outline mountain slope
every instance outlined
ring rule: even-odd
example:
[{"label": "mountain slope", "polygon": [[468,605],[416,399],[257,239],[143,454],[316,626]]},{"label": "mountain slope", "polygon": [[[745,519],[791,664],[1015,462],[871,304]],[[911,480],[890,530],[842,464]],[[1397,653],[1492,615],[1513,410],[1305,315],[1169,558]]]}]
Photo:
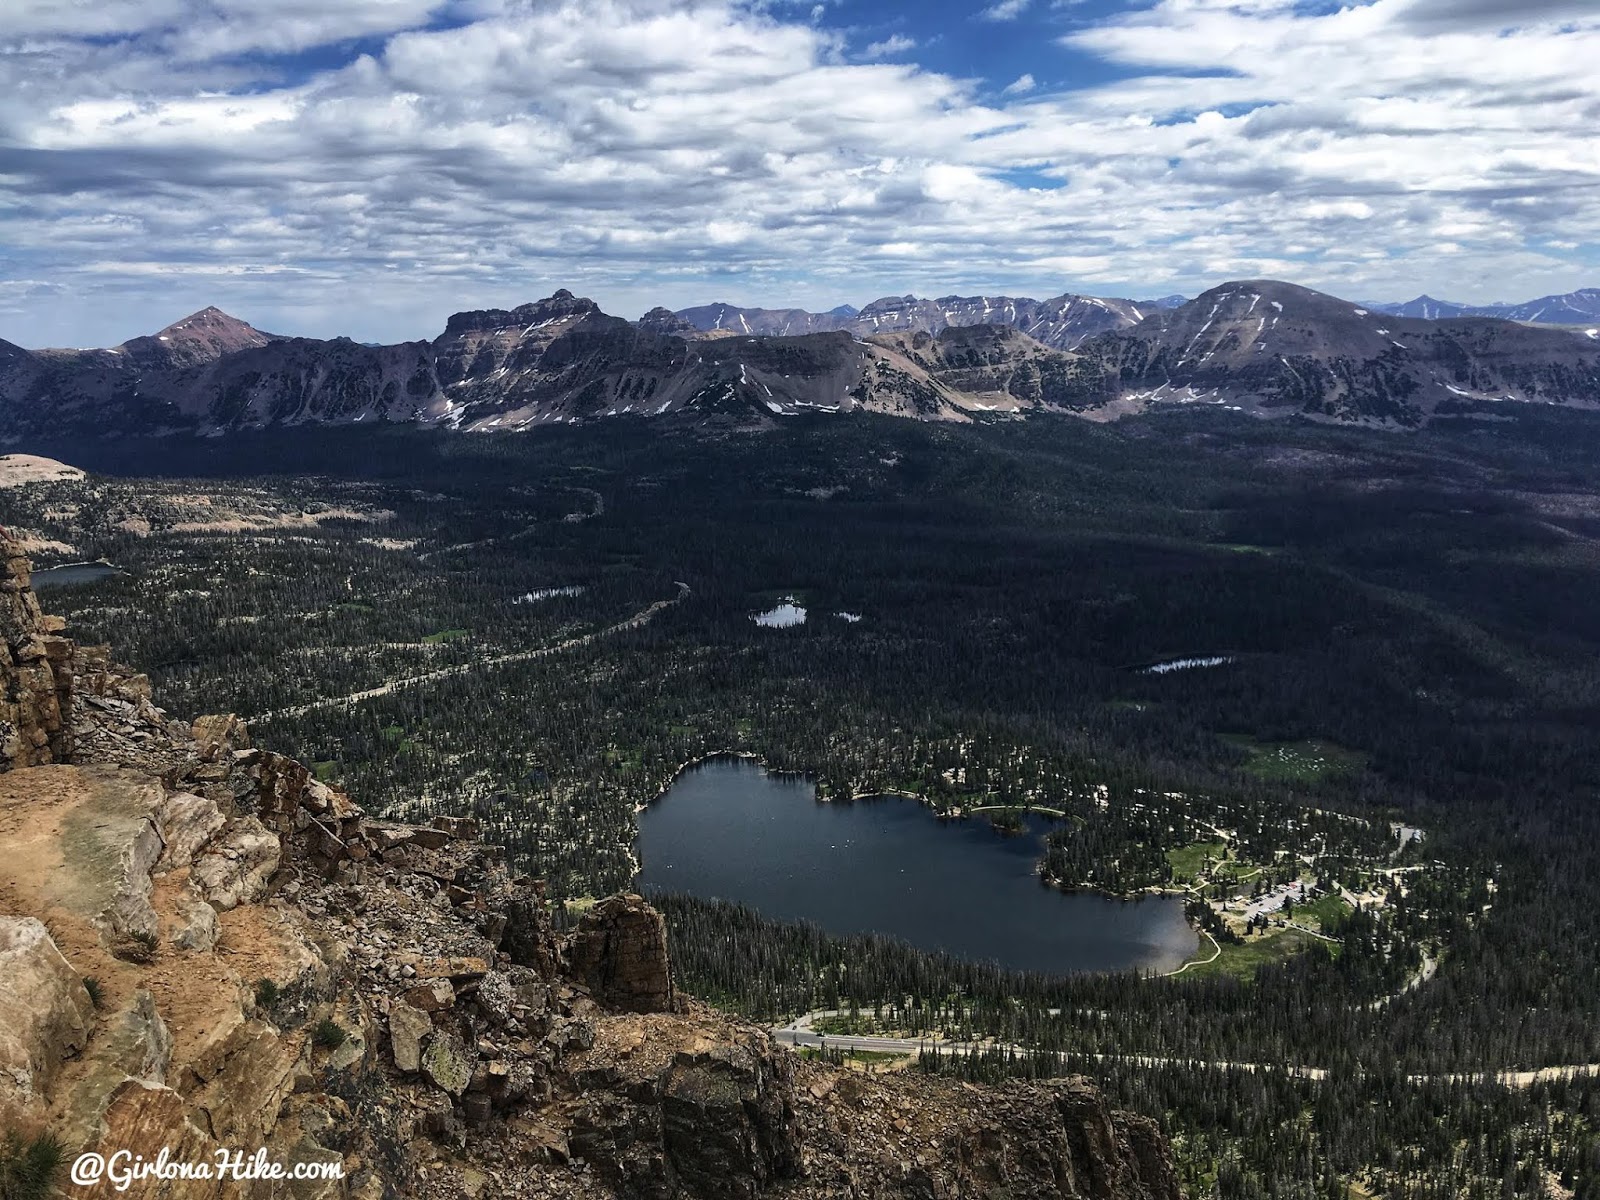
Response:
[{"label": "mountain slope", "polygon": [[1118,391],[1110,375],[1092,359],[1053,349],[1009,325],[947,326],[936,335],[925,331],[876,335],[866,340],[925,372],[929,382],[960,398],[963,407],[981,410],[1025,411],[1034,409],[1080,412],[1105,405],[1115,399]]},{"label": "mountain slope", "polygon": [[141,370],[172,370],[213,362],[227,354],[268,344],[273,338],[214,307],[208,307],[160,330],[157,334],[130,339],[112,352],[127,355]]},{"label": "mountain slope", "polygon": [[1028,298],[946,296],[931,300],[909,295],[879,298],[858,311],[845,305],[823,314],[797,309],[742,308],[724,303],[686,309],[674,314],[705,334],[730,332],[754,335],[791,336],[804,333],[843,330],[859,337],[903,331],[937,333],[950,326],[1009,325],[1022,331],[1048,346],[1069,350],[1090,335],[1134,325],[1162,302],[1143,307],[1126,300],[1111,300],[1067,294],[1043,301]]},{"label": "mountain slope", "polygon": [[1292,284],[1260,280],[1225,284],[1170,312],[1158,314],[1129,331],[1090,340],[1079,351],[1120,376],[1124,401],[1145,405],[1205,403],[1264,413],[1295,412],[1319,418],[1416,426],[1434,412],[1468,410],[1486,402],[1517,401],[1600,407],[1600,345],[1571,331],[1530,327],[1500,320],[1469,318],[1434,321],[1387,316]]}]

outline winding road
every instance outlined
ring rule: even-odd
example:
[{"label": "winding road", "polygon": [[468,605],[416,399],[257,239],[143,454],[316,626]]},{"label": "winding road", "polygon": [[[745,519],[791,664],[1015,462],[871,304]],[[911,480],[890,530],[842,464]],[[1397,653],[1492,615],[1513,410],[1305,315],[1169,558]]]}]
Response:
[{"label": "winding road", "polygon": [[503,654],[484,659],[423,672],[393,680],[374,688],[263,713],[246,719],[254,725],[358,703],[409,688],[502,665],[533,660],[567,651],[645,625],[661,611],[683,601],[692,592],[687,584],[679,581],[677,595],[669,599],[656,601],[632,616],[611,626],[546,646]]}]

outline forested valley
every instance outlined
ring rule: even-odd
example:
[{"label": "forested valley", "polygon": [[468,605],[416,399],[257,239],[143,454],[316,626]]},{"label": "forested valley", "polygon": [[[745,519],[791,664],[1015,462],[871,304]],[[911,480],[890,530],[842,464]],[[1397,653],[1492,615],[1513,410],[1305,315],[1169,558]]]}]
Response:
[{"label": "forested valley", "polygon": [[[696,758],[736,750],[813,779],[825,799],[907,792],[943,812],[1042,810],[1059,816],[1040,869],[1052,884],[1118,893],[1185,887],[1202,899],[1231,887],[1205,846],[1264,876],[1302,870],[1329,890],[1382,886],[1383,908],[1337,911],[1311,936],[1180,975],[1023,976],[866,936],[842,937],[687,896],[661,895],[684,988],[765,1022],[831,1009],[933,1037],[994,1039],[992,1051],[926,1056],[923,1068],[979,1077],[1080,1070],[1168,1125],[1196,1196],[1471,1196],[1600,1195],[1595,1082],[1514,1075],[1600,1060],[1600,479],[1600,424],[1583,414],[1528,410],[1502,422],[1450,421],[1407,435],[1173,413],[1104,427],[1054,420],[950,426],[798,418],[771,430],[623,424],[490,438],[379,428],[28,448],[97,472],[87,479],[0,490],[0,522],[33,539],[37,564],[104,558],[121,573],[46,594],[81,639],[111,641],[175,714],[239,711],[262,743],[295,754],[368,807],[403,814],[473,810],[561,905],[579,906],[632,881],[634,813]],[[789,600],[805,622],[771,629],[751,618]],[[1394,847],[1395,822],[1427,830],[1425,842]]]}]

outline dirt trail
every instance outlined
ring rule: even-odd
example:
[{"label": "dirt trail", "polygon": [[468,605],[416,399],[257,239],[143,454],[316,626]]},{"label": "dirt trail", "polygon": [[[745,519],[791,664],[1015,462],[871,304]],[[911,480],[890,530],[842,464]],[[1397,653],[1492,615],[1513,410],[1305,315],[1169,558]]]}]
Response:
[{"label": "dirt trail", "polygon": [[[170,933],[180,923],[177,905],[188,871],[157,875],[150,901],[162,923],[162,945],[151,963],[137,964],[113,957],[95,920],[113,897],[121,854],[141,825],[147,824],[165,794],[157,780],[110,766],[54,766],[0,773],[0,844],[8,850],[0,859],[0,914],[34,916],[44,922],[65,959],[82,976],[97,979],[102,994],[96,1036],[132,1003],[138,989],[149,990],[172,1036],[174,1067],[192,1059],[217,1031],[227,1031],[239,1018],[246,986],[290,960],[290,941],[278,930],[279,918],[259,905],[247,905],[220,915],[217,953],[185,953],[171,948]],[[67,1063],[55,1090],[57,1097],[70,1096],[81,1076],[97,1067],[92,1053]]]}]

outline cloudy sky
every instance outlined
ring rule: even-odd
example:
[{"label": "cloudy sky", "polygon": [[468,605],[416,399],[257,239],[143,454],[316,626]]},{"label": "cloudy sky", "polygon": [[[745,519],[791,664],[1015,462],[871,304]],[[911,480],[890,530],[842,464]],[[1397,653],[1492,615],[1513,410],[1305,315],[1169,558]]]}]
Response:
[{"label": "cloudy sky", "polygon": [[621,315],[712,301],[825,308],[891,293],[1188,294],[1229,278],[1279,276],[1363,300],[1432,295],[1483,303],[1600,284],[1600,0],[748,0],[0,0],[0,337],[31,346],[112,344],[213,302],[271,331],[390,340],[434,336],[451,310],[523,302],[567,285]]}]

